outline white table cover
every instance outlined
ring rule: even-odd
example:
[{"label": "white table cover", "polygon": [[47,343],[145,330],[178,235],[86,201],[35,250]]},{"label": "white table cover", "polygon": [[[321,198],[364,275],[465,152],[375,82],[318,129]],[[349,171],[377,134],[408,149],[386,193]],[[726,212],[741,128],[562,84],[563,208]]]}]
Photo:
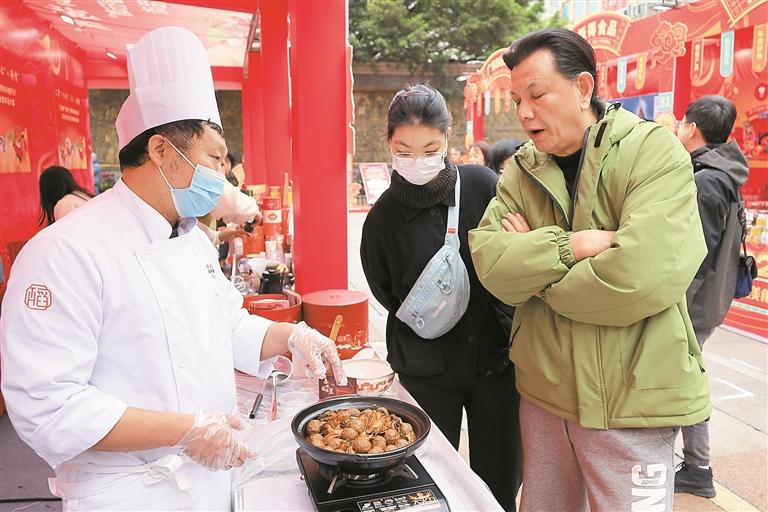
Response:
[{"label": "white table cover", "polygon": [[[316,401],[318,387],[316,382],[296,375],[278,386],[278,419],[270,423],[267,419],[271,401],[271,387],[267,386],[265,398],[246,438],[249,445],[265,458],[249,465],[233,475],[233,509],[238,512],[253,511],[312,511],[313,507],[308,489],[301,477],[295,458],[295,453],[298,447],[290,428],[290,420],[298,410],[312,403],[281,405],[281,396],[290,392],[312,392]],[[452,511],[497,511],[502,509],[485,484],[470,468],[433,423],[428,439],[415,453],[446,498]],[[238,412],[246,418],[251,408],[255,394],[261,387],[263,380],[238,373],[236,377],[238,392]],[[397,380],[385,395],[418,405]]]}]

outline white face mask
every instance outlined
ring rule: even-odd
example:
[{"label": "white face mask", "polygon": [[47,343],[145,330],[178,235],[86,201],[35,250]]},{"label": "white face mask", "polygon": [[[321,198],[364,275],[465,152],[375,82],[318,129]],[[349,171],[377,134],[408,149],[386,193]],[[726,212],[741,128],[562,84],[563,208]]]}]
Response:
[{"label": "white face mask", "polygon": [[445,159],[447,152],[439,154],[427,155],[419,158],[392,154],[392,166],[405,180],[414,185],[420,186],[430,182],[445,168]]}]

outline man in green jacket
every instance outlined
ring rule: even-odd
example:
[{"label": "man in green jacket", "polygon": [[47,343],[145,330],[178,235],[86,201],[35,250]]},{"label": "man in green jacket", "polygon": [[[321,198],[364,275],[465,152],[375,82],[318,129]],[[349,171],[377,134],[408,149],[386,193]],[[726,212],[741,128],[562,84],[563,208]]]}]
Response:
[{"label": "man in green jacket", "polygon": [[524,480],[521,510],[672,510],[674,474],[673,445],[678,426],[695,424],[709,417],[711,407],[701,354],[686,308],[685,293],[706,253],[689,154],[668,129],[643,120],[616,105],[605,106],[595,94],[595,52],[577,33],[562,29],[548,29],[526,35],[513,43],[503,59],[511,71],[511,93],[521,125],[531,139],[518,151],[502,175],[496,193],[479,226],[469,237],[474,264],[483,285],[503,302],[517,307],[512,328],[510,356],[517,368],[517,385],[522,397],[520,414],[524,451]]}]

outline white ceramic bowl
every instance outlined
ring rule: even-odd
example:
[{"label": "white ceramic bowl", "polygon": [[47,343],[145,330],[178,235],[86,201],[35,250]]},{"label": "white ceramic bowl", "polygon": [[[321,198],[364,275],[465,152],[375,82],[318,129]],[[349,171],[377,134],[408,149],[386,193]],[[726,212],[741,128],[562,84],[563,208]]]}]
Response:
[{"label": "white ceramic bowl", "polygon": [[353,359],[343,361],[344,370],[347,376],[356,379],[358,394],[365,395],[378,395],[387,391],[391,386],[394,380],[395,374],[391,367],[385,360],[379,359]]}]

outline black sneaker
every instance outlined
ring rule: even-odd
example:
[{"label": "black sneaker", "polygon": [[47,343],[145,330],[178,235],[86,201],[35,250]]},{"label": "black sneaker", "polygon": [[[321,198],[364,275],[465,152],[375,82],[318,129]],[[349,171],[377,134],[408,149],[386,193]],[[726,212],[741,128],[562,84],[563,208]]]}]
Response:
[{"label": "black sneaker", "polygon": [[713,473],[711,468],[705,469],[683,462],[677,467],[679,468],[675,475],[675,493],[687,493],[707,498],[712,498],[716,496],[716,492],[713,483]]}]

